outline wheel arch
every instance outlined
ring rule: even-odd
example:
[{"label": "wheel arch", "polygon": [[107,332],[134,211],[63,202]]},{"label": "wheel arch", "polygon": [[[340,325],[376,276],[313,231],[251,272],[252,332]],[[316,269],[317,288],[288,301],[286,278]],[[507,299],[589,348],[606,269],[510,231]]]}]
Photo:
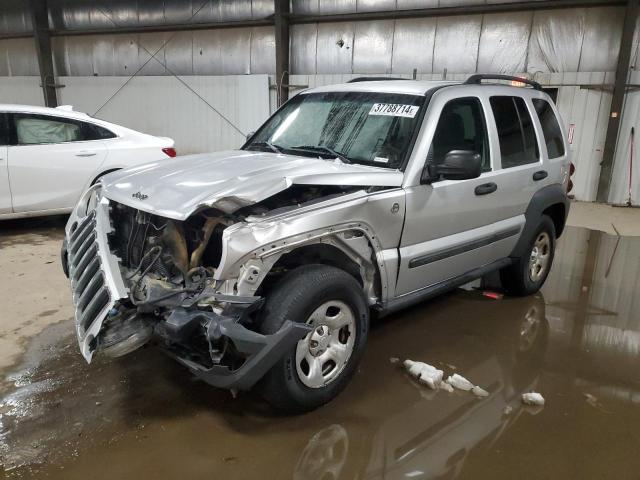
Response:
[{"label": "wheel arch", "polygon": [[90,186],[92,186],[97,183],[97,181],[101,179],[104,176],[110,173],[117,171],[122,169],[118,167],[119,168],[110,168],[106,170],[102,171],[102,172],[95,176],[95,178],[91,181]]},{"label": "wheel arch", "polygon": [[525,225],[517,243],[509,257],[518,257],[523,255],[528,243],[542,216],[547,214],[552,220],[556,230],[556,238],[559,238],[564,229],[569,209],[569,201],[564,188],[561,184],[553,184],[542,188],[535,193],[530,201],[525,213]]},{"label": "wheel arch", "polygon": [[386,287],[386,275],[378,258],[379,248],[364,230],[355,228],[331,232],[302,243],[289,246],[249,260],[242,265],[237,281],[237,290],[244,294],[263,293],[270,288],[269,276],[276,275],[280,272],[292,270],[302,265],[317,264],[331,266],[342,270],[356,279],[361,286],[370,304],[374,304],[380,301],[383,296],[382,292]]}]

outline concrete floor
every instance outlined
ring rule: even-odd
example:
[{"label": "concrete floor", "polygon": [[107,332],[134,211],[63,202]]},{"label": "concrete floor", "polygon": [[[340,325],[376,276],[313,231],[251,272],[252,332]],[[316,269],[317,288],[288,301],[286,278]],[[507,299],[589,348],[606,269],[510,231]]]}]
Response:
[{"label": "concrete floor", "polygon": [[[435,301],[420,305],[373,325],[365,357],[351,385],[332,404],[299,418],[276,415],[253,394],[242,394],[237,399],[194,380],[183,368],[151,347],[114,361],[98,358],[88,367],[76,348],[68,284],[60,268],[58,256],[64,217],[3,222],[0,226],[0,475],[12,478],[294,478],[513,478],[515,472],[530,472],[530,478],[638,478],[640,439],[636,428],[640,421],[640,306],[638,298],[640,262],[640,226],[640,210],[575,203],[565,235],[561,238],[551,274],[541,294],[527,298],[491,300],[475,289],[462,289]],[[447,374],[458,372],[489,391],[489,397],[480,400],[467,393],[434,392],[412,381],[391,358],[422,360],[444,369]],[[533,390],[541,392],[548,401],[542,409],[521,406],[520,393]],[[608,228],[625,236],[606,235]]]}]

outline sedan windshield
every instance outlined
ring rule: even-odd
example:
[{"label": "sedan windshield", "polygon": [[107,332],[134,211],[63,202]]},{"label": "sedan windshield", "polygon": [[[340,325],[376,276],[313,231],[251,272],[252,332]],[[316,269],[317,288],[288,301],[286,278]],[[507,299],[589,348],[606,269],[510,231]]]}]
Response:
[{"label": "sedan windshield", "polygon": [[402,167],[418,120],[424,97],[414,95],[370,92],[329,92],[301,94],[291,100],[261,127],[244,149],[270,151],[297,155],[339,159],[345,163],[356,163],[396,169]]}]

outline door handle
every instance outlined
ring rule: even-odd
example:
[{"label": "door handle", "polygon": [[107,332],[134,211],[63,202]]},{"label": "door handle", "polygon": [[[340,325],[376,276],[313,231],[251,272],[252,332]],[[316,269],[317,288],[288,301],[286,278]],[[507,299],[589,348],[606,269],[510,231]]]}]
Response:
[{"label": "door handle", "polygon": [[497,189],[497,184],[490,182],[491,183],[482,184],[477,186],[474,191],[476,195],[484,195],[492,193],[496,191]]},{"label": "door handle", "polygon": [[95,156],[97,152],[81,151],[76,154],[77,157],[86,157]]},{"label": "door handle", "polygon": [[533,180],[536,181],[542,180],[548,176],[548,172],[544,170],[540,170],[542,171],[538,171],[533,174]]}]

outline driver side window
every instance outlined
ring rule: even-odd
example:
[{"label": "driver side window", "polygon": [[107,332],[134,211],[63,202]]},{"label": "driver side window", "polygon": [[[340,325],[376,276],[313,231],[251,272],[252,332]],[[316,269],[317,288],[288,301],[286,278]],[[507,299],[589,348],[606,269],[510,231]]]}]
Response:
[{"label": "driver side window", "polygon": [[427,162],[431,164],[440,164],[444,162],[446,154],[453,150],[467,150],[480,154],[482,161],[482,172],[491,171],[489,145],[485,118],[480,100],[475,97],[466,97],[449,101],[442,110],[429,152]]}]

